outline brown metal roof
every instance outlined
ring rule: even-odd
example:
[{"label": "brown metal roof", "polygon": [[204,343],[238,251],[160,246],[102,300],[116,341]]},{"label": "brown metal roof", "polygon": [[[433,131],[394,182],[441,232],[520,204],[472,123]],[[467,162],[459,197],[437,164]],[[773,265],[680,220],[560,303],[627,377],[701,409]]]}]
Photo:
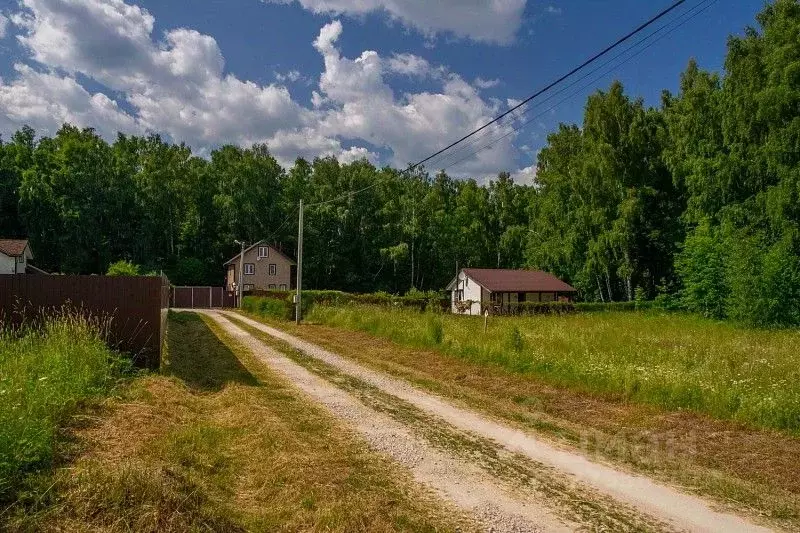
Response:
[{"label": "brown metal roof", "polygon": [[488,269],[464,268],[464,273],[470,278],[486,289],[493,292],[577,292],[576,289],[551,274],[541,271],[502,269]]},{"label": "brown metal roof", "polygon": [[0,239],[0,252],[1,252],[8,256],[15,257],[21,256],[24,252],[28,244],[28,241],[23,239]]}]

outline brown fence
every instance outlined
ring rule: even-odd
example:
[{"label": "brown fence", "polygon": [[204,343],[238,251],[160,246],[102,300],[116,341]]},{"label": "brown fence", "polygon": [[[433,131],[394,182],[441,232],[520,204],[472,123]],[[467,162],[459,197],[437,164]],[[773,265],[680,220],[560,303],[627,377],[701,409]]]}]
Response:
[{"label": "brown fence", "polygon": [[234,291],[227,291],[222,287],[198,286],[184,286],[180,287],[171,287],[170,307],[176,308],[193,309],[224,308],[229,308],[236,307],[236,300]]},{"label": "brown fence", "polygon": [[24,321],[34,321],[65,306],[96,316],[109,318],[109,343],[115,348],[131,354],[138,367],[158,368],[165,334],[167,313],[169,305],[169,281],[164,277],[119,277],[68,275],[46,275],[36,276],[19,274],[15,275],[0,275],[0,322],[16,325]]}]

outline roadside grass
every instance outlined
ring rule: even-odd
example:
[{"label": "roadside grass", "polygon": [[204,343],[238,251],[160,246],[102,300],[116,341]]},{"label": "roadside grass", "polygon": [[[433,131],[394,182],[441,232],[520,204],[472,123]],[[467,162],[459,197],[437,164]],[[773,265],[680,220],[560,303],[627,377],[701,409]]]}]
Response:
[{"label": "roadside grass", "polygon": [[539,376],[551,383],[623,400],[650,404],[669,410],[690,410],[759,427],[772,428],[800,434],[800,330],[777,331],[746,329],[693,316],[660,312],[592,313],[565,316],[491,317],[487,334],[482,333],[483,318],[428,314],[372,307],[332,307],[316,306],[307,319],[329,325],[368,332],[412,347],[431,348],[472,363],[495,366],[516,374]]},{"label": "roadside grass", "polygon": [[768,519],[772,524],[792,530],[800,528],[800,464],[796,459],[800,454],[800,439],[784,432],[755,428],[682,410],[669,411],[653,406],[625,401],[618,396],[593,394],[574,388],[555,386],[537,375],[511,372],[500,366],[473,362],[432,349],[411,347],[368,333],[311,323],[302,325],[247,315],[370,367],[407,380],[415,385],[463,404],[522,429],[532,430],[555,443],[578,449],[596,460],[611,462],[677,486],[685,490],[712,498],[727,508]]},{"label": "roadside grass", "polygon": [[170,313],[168,333],[168,351],[162,375],[150,375],[134,380],[119,400],[92,423],[74,429],[74,439],[80,442],[81,453],[33,486],[27,499],[9,512],[5,528],[11,531],[368,531],[452,531],[463,524],[429,494],[419,492],[406,477],[333,421],[326,413],[303,398],[209,320],[192,313]]},{"label": "roadside grass", "polygon": [[0,502],[12,499],[21,482],[31,471],[48,466],[53,458],[53,449],[59,428],[87,400],[108,393],[124,370],[130,367],[123,358],[109,349],[102,339],[103,323],[63,309],[40,324],[30,324],[17,331],[0,330]]},{"label": "roadside grass", "polygon": [[502,447],[488,439],[458,430],[442,420],[426,413],[408,402],[389,394],[359,378],[343,373],[330,364],[308,355],[290,345],[234,317],[228,316],[232,323],[305,368],[351,394],[376,411],[387,415],[411,429],[433,446],[458,456],[465,461],[476,464],[496,478],[510,485],[515,489],[533,493],[533,497],[539,500],[544,497],[567,522],[598,531],[659,531],[668,529],[667,525],[646,517],[610,498],[574,482],[551,468],[521,455],[507,452]]}]

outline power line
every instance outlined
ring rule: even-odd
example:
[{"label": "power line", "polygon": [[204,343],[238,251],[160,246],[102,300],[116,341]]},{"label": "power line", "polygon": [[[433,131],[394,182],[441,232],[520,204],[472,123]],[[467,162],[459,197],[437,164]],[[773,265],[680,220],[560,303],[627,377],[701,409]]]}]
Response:
[{"label": "power line", "polygon": [[544,93],[603,56],[641,31],[645,29],[665,16],[686,2],[688,0],[678,0],[670,6],[649,19],[630,32],[557,79],[523,100],[523,101],[476,129],[452,143],[411,166],[412,169],[430,160],[457,145],[505,117],[512,113],[532,100]]},{"label": "power line", "polygon": [[[621,44],[627,41],[688,1],[686,0],[678,0],[671,5],[661,11],[582,63],[511,108],[471,132],[445,147],[417,162],[409,165],[406,169],[400,172],[400,174],[408,173],[489,127],[528,103],[602,57]],[[319,206],[334,202],[366,191],[378,185],[381,180],[376,180],[371,184],[357,190],[347,192],[331,199],[309,204],[305,207],[307,208]]]},{"label": "power line", "polygon": [[[534,120],[544,115],[566,101],[582,93],[585,89],[626,63],[636,57],[679,28],[717,3],[720,0],[705,0],[696,6],[693,10],[706,2],[710,2],[700,10],[680,22],[674,27],[625,59],[604,72],[543,111],[528,118],[516,127],[488,143],[447,165],[442,170],[446,170],[468,159],[487,148],[492,146],[501,140],[519,131]],[[572,83],[546,99],[542,103],[549,100],[575,84]],[[633,48],[632,46],[601,66],[607,65]],[[679,17],[661,28],[666,27],[682,17]],[[595,68],[590,74],[599,70]],[[463,153],[462,149],[455,153]],[[658,33],[654,32],[648,38]],[[578,81],[586,77],[582,77]]]},{"label": "power line", "polygon": [[270,241],[279,234],[281,230],[285,227],[287,223],[294,218],[298,211],[299,207],[295,207],[292,211],[283,222],[270,236],[261,240],[266,241]]},{"label": "power line", "polygon": [[[686,18],[673,28],[667,30],[667,32],[640,50],[605,72],[601,76],[594,78],[590,84],[595,82],[607,74],[634,58],[645,50],[671,33],[690,20],[706,10],[719,0],[702,0],[695,6],[664,24],[654,31],[629,46],[609,59],[548,96],[543,100],[527,108],[516,118],[512,117],[512,121],[508,122],[505,126],[512,126],[515,120],[522,120],[530,111],[554,98],[615,61],[649,40],[681,19]],[[444,162],[472,147],[477,146],[477,142],[492,135],[493,131],[487,130],[480,135],[471,139],[460,147],[444,155],[435,166],[442,165],[442,168],[450,168],[454,164],[443,165]],[[693,12],[704,4],[710,1],[712,2],[695,13]],[[515,128],[510,132],[499,139],[502,139],[521,128]],[[500,128],[493,133],[503,133]],[[523,125],[527,124],[531,120],[526,120]],[[551,106],[547,111],[553,110]],[[458,162],[464,160],[459,158]],[[572,93],[570,98],[576,93]],[[474,155],[477,151],[470,154]],[[540,114],[535,117],[539,118]],[[560,103],[566,100],[561,100]]]}]

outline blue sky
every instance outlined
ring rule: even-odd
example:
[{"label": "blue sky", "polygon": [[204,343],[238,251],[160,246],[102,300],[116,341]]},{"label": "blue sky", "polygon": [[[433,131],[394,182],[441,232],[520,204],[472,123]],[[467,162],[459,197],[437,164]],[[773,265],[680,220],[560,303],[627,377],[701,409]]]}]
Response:
[{"label": "blue sky", "polygon": [[[401,166],[421,158],[473,128],[539,88],[672,2],[664,0],[575,0],[570,2],[517,0],[215,0],[191,3],[175,0],[0,0],[0,131],[5,137],[25,123],[51,135],[63,121],[93,127],[110,140],[119,130],[131,133],[158,132],[170,140],[187,143],[203,156],[224,142],[246,145],[265,141],[282,163],[289,164],[297,156],[335,155],[346,161],[365,156],[376,163]],[[629,94],[643,97],[648,105],[658,105],[662,89],[676,90],[680,73],[692,56],[705,68],[719,70],[723,65],[727,36],[755,23],[762,0],[738,0],[734,2],[692,0],[664,21],[676,25],[690,14],[709,7],[670,33],[628,62],[599,78],[604,70],[522,117],[512,117],[456,156],[433,161],[430,168],[445,168],[454,175],[484,178],[506,169],[523,182],[532,179],[536,154],[559,121],[580,122],[585,96],[619,78]],[[517,132],[522,120],[531,121]]]}]

